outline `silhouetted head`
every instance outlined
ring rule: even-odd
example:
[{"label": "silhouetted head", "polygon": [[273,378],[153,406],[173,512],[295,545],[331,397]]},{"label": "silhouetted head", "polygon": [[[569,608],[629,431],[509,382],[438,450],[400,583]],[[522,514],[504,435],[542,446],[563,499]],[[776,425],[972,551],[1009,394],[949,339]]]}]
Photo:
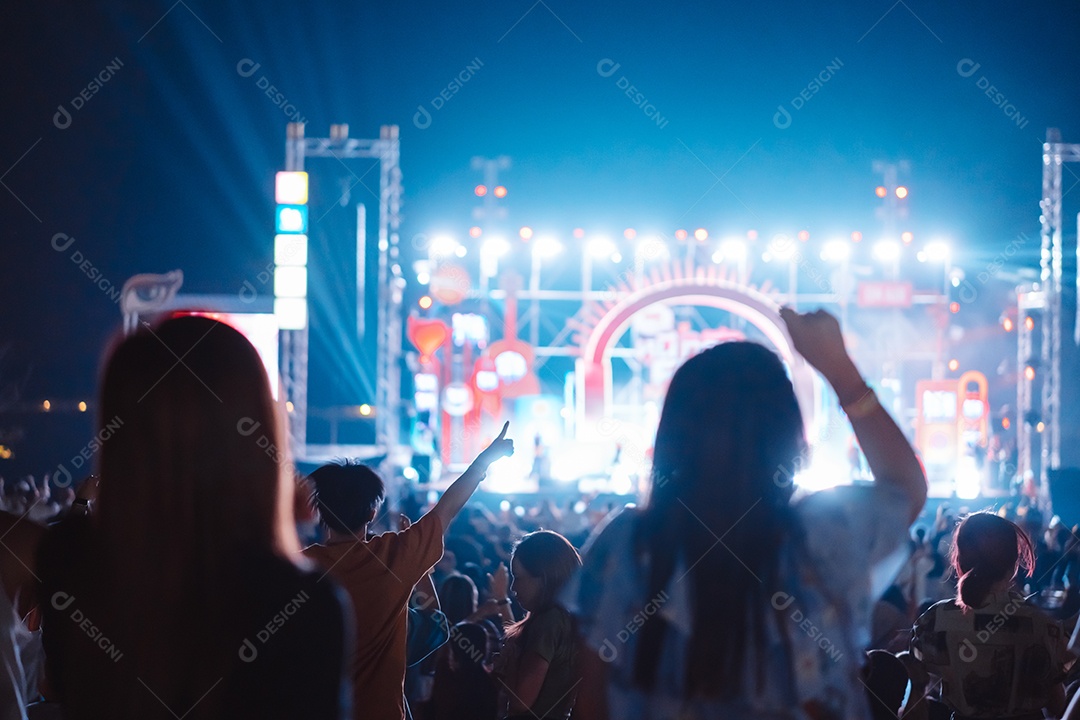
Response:
[{"label": "silhouetted head", "polygon": [[167,563],[211,548],[258,547],[288,550],[298,547],[292,514],[293,485],[275,406],[265,369],[253,345],[239,332],[228,325],[206,317],[185,315],[171,318],[154,327],[147,325],[121,340],[109,356],[103,373],[98,436],[109,437],[101,445],[101,523],[113,549],[134,553],[131,540],[147,520],[156,540],[146,562]]},{"label": "silhouetted head", "polygon": [[790,497],[793,476],[799,469],[799,456],[805,445],[803,422],[793,387],[778,356],[763,346],[752,342],[725,342],[688,359],[673,376],[664,403],[655,441],[653,475],[653,497],[662,504],[674,498],[729,503],[737,496],[766,500],[769,505],[786,504]]},{"label": "silhouetted head", "polygon": [[1022,567],[1029,573],[1033,570],[1035,558],[1032,542],[1023,529],[1016,524],[989,512],[978,512],[965,517],[955,530],[952,554],[952,565],[959,579],[957,605],[964,609],[980,607],[995,584],[1014,579]]},{"label": "silhouetted head", "polygon": [[315,486],[314,498],[323,523],[333,531],[343,534],[355,534],[374,519],[385,496],[385,487],[382,478],[371,468],[358,462],[346,460],[320,466],[309,476]]},{"label": "silhouetted head", "polygon": [[450,623],[462,622],[476,611],[478,600],[478,591],[473,579],[461,574],[454,574],[446,577],[439,590],[439,597],[441,608]]},{"label": "silhouetted head", "polygon": [[522,607],[531,612],[542,611],[553,605],[556,598],[565,584],[581,566],[581,559],[577,551],[565,537],[552,531],[542,530],[525,535],[514,548],[511,561],[513,579],[512,588]]}]

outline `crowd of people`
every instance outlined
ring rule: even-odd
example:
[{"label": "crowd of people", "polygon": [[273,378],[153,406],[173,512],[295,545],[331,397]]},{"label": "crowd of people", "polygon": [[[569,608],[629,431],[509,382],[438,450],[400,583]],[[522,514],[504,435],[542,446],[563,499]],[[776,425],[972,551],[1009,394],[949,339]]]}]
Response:
[{"label": "crowd of people", "polygon": [[926,479],[910,443],[859,374],[832,315],[781,310],[795,351],[830,383],[854,431],[874,482],[803,495],[783,470],[801,463],[809,450],[800,409],[783,361],[764,346],[749,342],[723,342],[688,359],[671,379],[656,435],[649,493],[640,504],[601,511],[544,503],[520,513],[469,504],[491,464],[515,452],[508,422],[461,476],[428,506],[412,500],[388,512],[385,484],[377,469],[347,461],[328,464],[299,479],[282,460],[282,419],[255,348],[235,329],[206,317],[175,316],[121,338],[109,349],[101,384],[100,417],[125,419],[97,456],[97,473],[70,491],[26,479],[0,493],[0,718],[325,718],[367,720],[587,720],[967,718],[1080,718],[1072,637],[1080,602],[1080,552],[1076,533],[1026,500],[989,511],[943,506],[925,523]]}]

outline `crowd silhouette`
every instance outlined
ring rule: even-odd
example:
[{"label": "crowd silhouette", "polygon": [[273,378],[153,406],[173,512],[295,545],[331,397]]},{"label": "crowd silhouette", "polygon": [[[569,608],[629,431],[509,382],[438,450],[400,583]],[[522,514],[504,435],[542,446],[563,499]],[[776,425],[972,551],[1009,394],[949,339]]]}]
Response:
[{"label": "crowd silhouette", "polygon": [[923,520],[928,485],[911,443],[868,386],[847,352],[838,320],[824,311],[803,314],[781,309],[793,350],[827,381],[852,427],[874,481],[805,494],[793,482],[792,471],[808,459],[807,429],[784,361],[763,344],[725,342],[687,359],[670,381],[655,439],[649,490],[639,506],[595,508],[579,500],[497,511],[470,502],[492,463],[515,452],[509,422],[438,499],[385,511],[387,487],[377,468],[351,461],[327,464],[301,479],[284,456],[283,418],[255,349],[237,330],[206,317],[174,316],[120,338],[107,351],[98,406],[101,419],[124,418],[95,456],[96,472],[72,489],[30,478],[0,488],[0,720],[34,718],[325,718],[367,720],[639,720],[929,718],[1080,718],[1074,631],[1080,606],[1080,547],[1067,525],[1026,498],[1009,498],[993,509],[940,507]]}]

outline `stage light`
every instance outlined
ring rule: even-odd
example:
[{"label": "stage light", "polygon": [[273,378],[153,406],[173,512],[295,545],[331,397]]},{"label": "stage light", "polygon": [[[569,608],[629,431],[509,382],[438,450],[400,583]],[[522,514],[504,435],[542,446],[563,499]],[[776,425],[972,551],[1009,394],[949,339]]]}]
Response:
[{"label": "stage light", "polygon": [[308,236],[303,234],[277,234],[274,240],[274,263],[279,266],[306,266],[308,259]]},{"label": "stage light", "polygon": [[694,231],[694,235],[695,239],[701,242],[706,240],[709,235],[707,230],[703,228],[699,228]]},{"label": "stage light", "polygon": [[276,210],[276,220],[275,225],[277,233],[307,233],[308,209],[306,205],[279,205]]},{"label": "stage light", "polygon": [[1045,429],[1045,423],[1041,421],[1039,421],[1036,426],[1036,430],[1038,433],[1042,433]]},{"label": "stage light", "polygon": [[851,253],[851,246],[847,241],[840,239],[834,239],[826,242],[823,247],[820,256],[823,261],[830,262],[842,262],[848,259]]},{"label": "stage light", "polygon": [[285,406],[287,412],[290,413],[294,412],[295,408],[294,403],[291,401],[286,401]]},{"label": "stage light", "polygon": [[950,257],[951,253],[949,244],[942,240],[934,240],[927,244],[924,249],[925,256],[929,261],[936,262],[946,262]]},{"label": "stage light", "polygon": [[1011,420],[1007,417],[1003,417],[1001,421],[1001,426],[1004,430],[1008,430],[1011,426]]},{"label": "stage light", "polygon": [[360,415],[366,417],[372,415],[372,409],[370,405],[365,403],[359,406],[359,411]]},{"label": "stage light", "polygon": [[805,230],[800,230],[797,235],[798,240],[802,242],[806,242],[810,239],[810,235],[809,231]]},{"label": "stage light", "polygon": [[873,252],[874,257],[880,262],[887,263],[896,261],[900,258],[901,252],[901,246],[894,241],[886,240],[881,240],[874,245]]},{"label": "stage light", "polygon": [[959,363],[957,359],[951,359],[948,363],[948,369],[951,371],[957,371],[959,367]]},{"label": "stage light", "polygon": [[767,254],[779,260],[787,260],[793,257],[796,252],[797,248],[794,241],[790,236],[781,233],[774,236],[767,249]]},{"label": "stage light", "polygon": [[533,244],[533,252],[538,258],[545,259],[553,258],[562,252],[564,246],[556,238],[549,236],[539,236]]},{"label": "stage light", "polygon": [[281,298],[303,298],[307,296],[307,267],[279,266],[274,269],[274,296]]},{"label": "stage light", "polygon": [[486,195],[488,191],[488,189],[485,185],[481,184],[474,187],[474,194],[479,197],[482,197]]},{"label": "stage light", "polygon": [[308,176],[307,172],[282,171],[275,174],[275,200],[278,204],[299,205],[308,204]]},{"label": "stage light", "polygon": [[621,253],[615,251],[610,257],[611,261],[615,263],[619,263],[623,260]]},{"label": "stage light", "polygon": [[1014,328],[1013,322],[1010,318],[1006,317],[1002,322],[1003,328],[1006,332],[1011,332]]},{"label": "stage light", "polygon": [[534,234],[532,228],[527,226],[522,226],[519,231],[519,237],[524,240],[528,240],[532,238]]},{"label": "stage light", "polygon": [[80,401],[78,404],[78,408],[79,412],[86,412],[87,408],[87,405],[85,401]]},{"label": "stage light", "polygon": [[498,258],[505,256],[510,250],[510,245],[503,236],[490,236],[484,243],[482,247],[482,253],[487,256]]},{"label": "stage light", "polygon": [[605,236],[596,236],[589,239],[586,245],[587,252],[593,257],[599,259],[610,257],[616,253],[617,248],[614,242]]},{"label": "stage light", "polygon": [[888,193],[887,189],[883,186],[877,186],[875,189],[875,195],[880,198],[885,198]]},{"label": "stage light", "polygon": [[958,498],[969,500],[979,497],[981,490],[981,474],[978,468],[974,457],[965,456],[961,458],[957,465],[956,472],[956,484],[955,491]]},{"label": "stage light", "polygon": [[670,251],[668,245],[662,238],[654,236],[647,236],[638,240],[635,253],[638,257],[648,261],[664,259],[669,257]]},{"label": "stage light", "polygon": [[1033,366],[1027,365],[1024,370],[1024,375],[1025,379],[1029,381],[1033,381],[1036,376],[1036,372]]},{"label": "stage light", "polygon": [[747,245],[743,240],[736,238],[730,238],[722,241],[719,246],[719,251],[723,256],[724,259],[732,261],[740,261],[745,260],[748,254],[748,249]]},{"label": "stage light", "polygon": [[758,231],[754,229],[750,229],[752,230],[747,231],[746,236],[748,240],[753,241],[758,238]]},{"label": "stage light", "polygon": [[426,294],[419,299],[418,304],[420,308],[426,310],[432,308],[433,301],[431,297]]},{"label": "stage light", "polygon": [[861,242],[863,236],[860,231],[855,231],[851,233],[851,238],[852,242],[857,242],[855,243]]},{"label": "stage light", "polygon": [[724,256],[721,251],[717,250],[712,254],[711,258],[714,263],[719,264],[723,262]]},{"label": "stage light", "polygon": [[446,257],[456,252],[459,246],[458,242],[451,236],[444,234],[438,234],[433,237],[429,246],[429,256],[434,258],[441,257]]},{"label": "stage light", "polygon": [[583,239],[585,236],[585,232],[583,228],[574,228],[572,234],[574,238],[579,239]]},{"label": "stage light", "polygon": [[636,230],[633,228],[626,228],[623,233],[624,238],[628,240],[633,240],[636,238],[637,234]]},{"label": "stage light", "polygon": [[900,199],[906,199],[909,193],[908,189],[904,186],[900,186],[896,188],[895,193],[896,197]]},{"label": "stage light", "polygon": [[684,229],[677,229],[675,232],[675,238],[680,241],[686,240],[688,236],[688,232]]},{"label": "stage light", "polygon": [[470,237],[474,238],[478,238],[482,235],[483,229],[478,226],[474,226],[470,228],[469,233]]},{"label": "stage light", "polygon": [[506,197],[507,193],[507,187],[499,185],[494,188],[493,193],[496,198],[502,198]]},{"label": "stage light", "polygon": [[463,245],[458,245],[454,252],[455,256],[459,258],[464,258],[467,253],[467,248]]},{"label": "stage light", "polygon": [[1031,331],[1034,327],[1034,319],[1030,316],[1025,318],[1024,322],[1026,330]]},{"label": "stage light", "polygon": [[402,469],[402,474],[405,479],[411,482],[415,482],[419,480],[419,474],[417,470],[411,466],[407,466]]},{"label": "stage light", "polygon": [[280,329],[285,330],[300,330],[306,326],[307,316],[307,302],[305,298],[274,298],[274,313]]},{"label": "stage light", "polygon": [[906,245],[913,243],[913,233],[909,231],[906,231],[901,234],[901,238],[902,242]]},{"label": "stage light", "polygon": [[42,404],[43,410],[47,412],[50,411],[51,407],[51,403],[49,400],[45,400]]},{"label": "stage light", "polygon": [[428,285],[430,282],[430,273],[426,272],[417,272],[417,282],[422,285]]},{"label": "stage light", "polygon": [[951,313],[956,314],[960,311],[960,307],[959,303],[954,301],[950,303],[949,308]]}]

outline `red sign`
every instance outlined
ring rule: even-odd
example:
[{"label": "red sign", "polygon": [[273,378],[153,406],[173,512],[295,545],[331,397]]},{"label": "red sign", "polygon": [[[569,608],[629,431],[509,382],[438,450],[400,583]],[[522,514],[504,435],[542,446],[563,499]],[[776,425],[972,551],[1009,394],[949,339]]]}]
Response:
[{"label": "red sign", "polygon": [[857,301],[858,307],[910,307],[912,303],[912,286],[911,282],[887,281],[865,281],[859,283]]}]

